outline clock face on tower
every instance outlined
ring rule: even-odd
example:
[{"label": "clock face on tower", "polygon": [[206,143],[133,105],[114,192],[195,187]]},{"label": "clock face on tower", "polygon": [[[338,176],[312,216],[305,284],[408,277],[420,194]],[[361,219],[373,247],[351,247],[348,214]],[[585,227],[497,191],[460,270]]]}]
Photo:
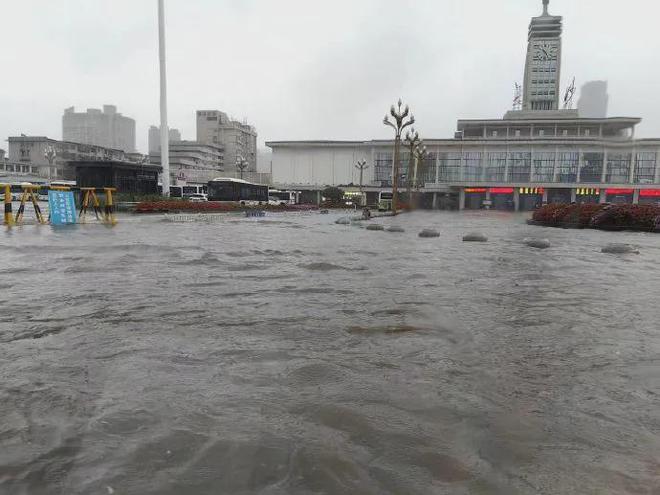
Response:
[{"label": "clock face on tower", "polygon": [[540,42],[534,46],[533,57],[535,61],[556,61],[558,57],[558,48],[555,44],[548,42]]}]

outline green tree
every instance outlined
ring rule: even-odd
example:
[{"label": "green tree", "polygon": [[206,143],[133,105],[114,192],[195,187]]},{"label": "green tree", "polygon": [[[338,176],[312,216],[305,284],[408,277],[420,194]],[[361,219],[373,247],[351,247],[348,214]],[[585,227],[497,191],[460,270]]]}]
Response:
[{"label": "green tree", "polygon": [[322,196],[324,197],[326,202],[335,205],[339,205],[343,203],[344,191],[337,187],[326,187],[322,192]]}]

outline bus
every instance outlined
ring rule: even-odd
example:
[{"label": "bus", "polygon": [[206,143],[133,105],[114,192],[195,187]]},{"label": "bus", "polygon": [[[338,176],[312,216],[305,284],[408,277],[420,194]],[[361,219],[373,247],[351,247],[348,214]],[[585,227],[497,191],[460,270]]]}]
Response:
[{"label": "bus", "polygon": [[226,201],[239,202],[242,204],[267,204],[269,188],[265,185],[254,184],[241,179],[229,178],[216,178],[208,182],[208,201]]},{"label": "bus", "polygon": [[206,185],[183,185],[182,188],[182,197],[187,198],[193,195],[202,194],[206,194],[208,189]]},{"label": "bus", "polygon": [[391,192],[379,192],[378,207],[379,211],[388,211],[392,209],[393,193]]},{"label": "bus", "polygon": [[274,189],[268,190],[269,202],[273,202],[280,205],[294,205],[299,203],[300,192],[292,191],[282,191]]}]

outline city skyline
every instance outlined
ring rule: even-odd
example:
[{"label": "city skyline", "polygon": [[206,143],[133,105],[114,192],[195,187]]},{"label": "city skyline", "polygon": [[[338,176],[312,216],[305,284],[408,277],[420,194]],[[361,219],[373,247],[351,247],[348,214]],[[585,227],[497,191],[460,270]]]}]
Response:
[{"label": "city skyline", "polygon": [[[265,141],[281,139],[361,139],[388,136],[378,123],[384,108],[401,95],[414,106],[422,135],[438,138],[451,136],[456,119],[489,116],[498,117],[511,107],[514,82],[522,83],[521,63],[526,49],[521,37],[530,16],[541,15],[541,0],[497,2],[477,0],[468,7],[459,2],[448,2],[442,9],[429,2],[419,2],[414,9],[395,8],[395,2],[388,2],[379,23],[372,22],[373,0],[351,8],[343,1],[311,7],[289,0],[281,10],[297,14],[277,17],[277,6],[258,1],[236,4],[199,1],[185,3],[168,1],[168,58],[170,93],[170,125],[190,137],[195,135],[195,110],[220,107],[240,121],[245,118],[259,130],[259,149]],[[61,138],[60,119],[63,107],[97,107],[99,101],[111,103],[137,121],[138,151],[147,152],[147,128],[158,120],[156,8],[150,3],[131,7],[128,1],[96,2],[94,9],[84,2],[69,0],[53,6],[31,0],[7,7],[7,17],[35,18],[31,25],[8,23],[5,34],[25,40],[21,51],[5,51],[0,58],[6,76],[0,103],[5,118],[0,123],[0,138],[22,133]],[[601,79],[609,81],[610,115],[643,116],[640,137],[660,135],[660,113],[653,104],[660,68],[647,64],[660,42],[645,36],[659,7],[634,0],[621,9],[618,2],[587,0],[579,3],[551,0],[550,14],[559,13],[565,18],[565,46],[561,88],[575,75],[578,87],[589,80]],[[230,43],[213,50],[211,27],[223,33],[222,40],[238,40],[234,57]],[[32,56],[41,62],[27,65],[23,71],[10,70]],[[44,57],[46,42],[62,56]],[[397,71],[391,71],[391,58],[402,61]],[[422,19],[438,19],[424,30]],[[43,73],[59,83],[43,83]],[[192,62],[199,70],[183,70]],[[225,74],[241,74],[228,79]],[[78,43],[85,36],[89,43]]]}]

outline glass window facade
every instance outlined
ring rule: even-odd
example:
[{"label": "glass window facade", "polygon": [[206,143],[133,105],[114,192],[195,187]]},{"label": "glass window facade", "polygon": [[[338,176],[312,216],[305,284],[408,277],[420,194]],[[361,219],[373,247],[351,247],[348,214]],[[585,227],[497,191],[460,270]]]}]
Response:
[{"label": "glass window facade", "polygon": [[490,182],[502,182],[506,181],[507,152],[491,152],[486,155],[484,175],[484,180]]},{"label": "glass window facade", "polygon": [[511,182],[530,182],[531,166],[531,152],[509,152],[509,172]]},{"label": "glass window facade", "polygon": [[457,182],[461,180],[461,169],[460,171],[462,160],[461,153],[450,152],[448,153],[440,153],[439,162],[439,178],[440,182]]},{"label": "glass window facade", "polygon": [[534,154],[533,161],[533,180],[540,182],[554,182],[555,154],[554,152],[540,152]]},{"label": "glass window facade", "polygon": [[626,153],[610,153],[608,156],[608,167],[606,179],[607,182],[615,184],[622,183],[629,183],[630,179],[630,173],[631,155]]},{"label": "glass window facade", "polygon": [[478,181],[482,179],[482,169],[481,164],[482,152],[466,152],[464,155],[465,159],[464,170],[464,180],[469,181]]},{"label": "glass window facade", "polygon": [[604,154],[595,152],[585,152],[583,155],[583,162],[580,177],[580,183],[600,183],[602,180]]},{"label": "glass window facade", "polygon": [[572,152],[560,151],[558,154],[558,182],[567,183],[577,182],[577,174],[579,163],[579,152]]},{"label": "glass window facade", "polygon": [[389,152],[380,152],[375,155],[374,174],[374,180],[380,182],[384,185],[391,185],[392,179],[392,173],[393,153]]},{"label": "glass window facade", "polygon": [[428,183],[435,183],[436,177],[436,163],[437,153],[427,153],[421,165],[421,170],[418,170],[418,183],[423,186],[423,184]]},{"label": "glass window facade", "polygon": [[656,153],[652,152],[639,152],[636,157],[635,178],[635,183],[652,183],[655,181],[656,165]]}]

